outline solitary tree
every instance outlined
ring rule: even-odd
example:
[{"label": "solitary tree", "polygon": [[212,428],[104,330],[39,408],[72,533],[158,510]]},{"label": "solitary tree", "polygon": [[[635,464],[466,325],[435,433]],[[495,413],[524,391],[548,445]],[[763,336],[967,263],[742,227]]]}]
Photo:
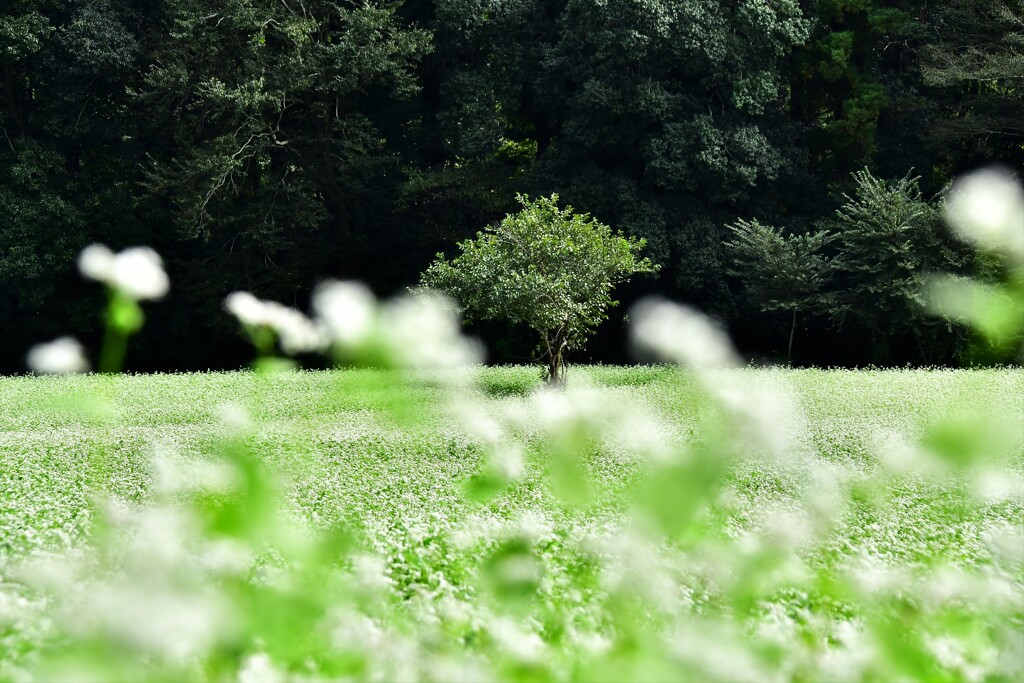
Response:
[{"label": "solitary tree", "polygon": [[823,289],[829,278],[832,267],[831,261],[819,251],[834,238],[826,231],[800,235],[784,234],[777,228],[761,224],[757,220],[749,221],[741,219],[729,227],[734,238],[725,245],[733,253],[735,268],[730,272],[742,280],[762,311],[792,311],[787,358],[791,363],[793,343],[798,313],[814,310],[822,306],[824,299]]},{"label": "solitary tree", "polygon": [[506,216],[499,224],[478,233],[476,239],[459,243],[462,254],[449,261],[440,253],[422,277],[422,285],[448,293],[459,303],[468,319],[503,319],[528,325],[540,335],[546,378],[550,384],[560,384],[567,352],[582,348],[589,334],[606,318],[608,308],[619,303],[609,296],[613,287],[636,273],[655,273],[658,267],[638,254],[645,245],[644,239],[625,238],[587,214],[574,213],[572,207],[558,209],[558,195],[532,200],[523,194],[518,197],[523,210]]}]

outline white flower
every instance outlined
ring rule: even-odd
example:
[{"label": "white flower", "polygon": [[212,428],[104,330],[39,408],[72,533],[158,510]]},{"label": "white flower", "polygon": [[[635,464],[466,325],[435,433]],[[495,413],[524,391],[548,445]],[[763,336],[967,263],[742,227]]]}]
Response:
[{"label": "white flower", "polygon": [[280,683],[285,680],[284,675],[274,665],[269,656],[265,653],[259,653],[248,656],[244,665],[239,672],[238,679],[239,683]]},{"label": "white flower", "polygon": [[282,350],[288,354],[304,353],[317,351],[322,349],[324,345],[324,339],[320,332],[310,319],[295,309],[284,306],[275,302],[268,302],[270,313],[270,325],[278,333]]},{"label": "white flower", "polygon": [[234,402],[226,402],[217,407],[217,415],[222,425],[232,432],[240,432],[249,428],[252,423],[250,415],[248,411],[244,406]]},{"label": "white flower", "polygon": [[163,268],[162,260],[155,251],[147,247],[135,247],[127,249],[115,255],[110,249],[100,244],[93,244],[83,250],[79,257],[79,269],[85,277],[102,282],[135,300],[154,300],[162,298],[169,290],[169,280]]},{"label": "white flower", "polygon": [[85,248],[80,254],[78,262],[80,272],[87,278],[103,282],[107,282],[112,275],[114,268],[115,256],[109,248],[101,244],[93,244]]},{"label": "white flower", "polygon": [[547,644],[536,634],[522,629],[508,617],[498,617],[491,621],[488,630],[498,648],[520,662],[529,663],[536,663],[543,658],[547,650]]},{"label": "white flower", "polygon": [[237,318],[245,325],[254,326],[269,325],[270,316],[265,303],[248,292],[239,292],[231,293],[225,300],[224,305],[226,310]]},{"label": "white flower", "polygon": [[279,337],[282,350],[286,353],[293,354],[317,351],[323,348],[325,341],[321,332],[313,322],[299,311],[276,302],[260,300],[248,292],[234,292],[226,298],[224,304],[226,309],[244,324],[251,327],[267,327],[275,331]]},{"label": "white flower", "polygon": [[471,365],[482,361],[482,354],[477,343],[461,334],[458,316],[450,300],[436,293],[431,292],[401,297],[391,301],[383,313],[383,322],[388,342],[401,362],[411,368],[452,368]]},{"label": "white flower", "polygon": [[705,316],[692,308],[656,299],[647,299],[635,305],[631,317],[635,320],[631,330],[634,345],[663,359],[700,369],[725,368],[739,365],[739,358],[734,351],[728,336]]},{"label": "white flower", "polygon": [[1024,260],[1024,189],[1008,174],[991,168],[967,175],[955,184],[946,207],[946,215],[953,229],[962,239],[987,248],[1008,253],[1018,260]]},{"label": "white flower", "polygon": [[89,365],[84,355],[83,347],[72,337],[65,336],[46,344],[34,346],[27,355],[27,363],[30,369],[37,373],[52,374],[61,374],[85,372],[89,370]]},{"label": "white flower", "polygon": [[376,301],[370,290],[360,283],[350,282],[328,281],[319,285],[313,295],[312,306],[318,320],[325,328],[332,341],[347,346],[357,345],[366,339],[372,328]]}]

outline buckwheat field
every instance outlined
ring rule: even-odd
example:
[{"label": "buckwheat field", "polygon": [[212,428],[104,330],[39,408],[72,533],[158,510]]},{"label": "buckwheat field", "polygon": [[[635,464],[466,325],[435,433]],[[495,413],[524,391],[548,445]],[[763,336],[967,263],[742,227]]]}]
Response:
[{"label": "buckwheat field", "polygon": [[479,370],[467,383],[472,402],[454,401],[446,384],[426,375],[394,387],[383,371],[9,378],[0,382],[0,539],[2,680],[751,680],[1017,680],[1022,672],[1024,461],[1021,370],[852,372],[760,370],[720,370],[713,385],[730,387],[721,397],[703,389],[700,377],[667,367],[576,369],[565,393],[534,391],[535,370],[515,367]]},{"label": "buckwheat field", "polygon": [[[129,339],[144,323],[140,302],[161,297],[169,285],[158,255],[143,247],[115,253],[97,244],[81,253],[81,273],[106,285],[110,304],[98,374],[85,374],[91,363],[70,336],[37,346],[27,358],[36,375],[0,378],[0,683],[64,681],[110,683],[202,681],[252,683],[352,681],[780,681],[1020,681],[1024,674],[1024,368],[1009,366],[964,370],[794,370],[748,368],[721,329],[696,310],[657,299],[640,302],[630,313],[632,346],[655,365],[569,368],[565,386],[543,386],[534,367],[481,367],[481,348],[463,333],[451,303],[427,291],[380,303],[358,283],[327,282],[314,293],[312,315],[236,292],[224,303],[253,343],[257,357],[250,372],[132,376],[119,374]],[[960,212],[973,240],[1005,258],[1004,283],[935,278],[926,295],[933,311],[977,330],[977,343],[1019,354],[1024,315],[1023,209],[996,224],[984,189]],[[326,353],[340,369],[302,372],[290,356]]]}]

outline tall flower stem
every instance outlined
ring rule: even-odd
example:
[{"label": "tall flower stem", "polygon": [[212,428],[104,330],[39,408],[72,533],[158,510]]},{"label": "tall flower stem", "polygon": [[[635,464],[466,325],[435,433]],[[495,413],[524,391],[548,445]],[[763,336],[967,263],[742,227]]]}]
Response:
[{"label": "tall flower stem", "polygon": [[127,348],[128,338],[142,327],[144,319],[141,309],[135,301],[114,290],[110,289],[106,329],[98,368],[101,373],[118,373],[123,369]]}]

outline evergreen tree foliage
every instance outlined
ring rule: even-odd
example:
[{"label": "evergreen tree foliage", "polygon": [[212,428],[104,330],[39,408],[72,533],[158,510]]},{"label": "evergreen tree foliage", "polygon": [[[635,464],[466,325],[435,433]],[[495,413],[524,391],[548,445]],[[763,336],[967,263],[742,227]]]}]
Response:
[{"label": "evergreen tree foliage", "polygon": [[68,283],[75,281],[74,260],[79,250],[91,241],[123,242],[134,239],[155,241],[147,226],[136,223],[131,212],[135,168],[141,154],[137,133],[141,119],[133,110],[126,89],[136,82],[142,69],[142,46],[157,14],[146,0],[122,3],[105,0],[14,0],[0,5],[0,62],[3,84],[0,90],[0,320],[10,321],[10,332],[0,336],[0,369],[7,369],[11,359],[21,359],[32,340],[62,332],[71,320],[84,332],[94,327],[96,301]]},{"label": "evergreen tree foliage", "polygon": [[151,179],[151,191],[172,197],[180,227],[187,237],[243,234],[271,254],[328,225],[335,240],[343,245],[351,240],[352,206],[367,192],[366,182],[388,162],[380,134],[363,107],[367,91],[379,87],[395,98],[408,97],[418,89],[411,68],[429,45],[425,31],[401,25],[391,4],[340,2],[283,3],[266,0],[207,2],[172,0],[169,13],[174,26],[158,47],[143,92],[145,99],[169,112],[176,133],[174,153],[157,160]]},{"label": "evergreen tree foliage", "polygon": [[791,73],[793,90],[792,103],[794,115],[807,127],[812,166],[830,183],[840,184],[847,182],[851,173],[865,166],[897,155],[898,173],[902,173],[921,155],[922,126],[927,124],[928,112],[919,90],[918,46],[928,39],[928,28],[922,20],[928,0],[819,0],[812,4],[815,23],[811,38],[795,51]]},{"label": "evergreen tree foliage", "polygon": [[[367,280],[380,294],[406,288],[435,255],[515,209],[516,194],[559,195],[634,238],[643,238],[661,276],[623,291],[628,298],[653,289],[713,312],[758,351],[775,319],[743,314],[764,304],[755,286],[736,287],[732,223],[741,215],[764,226],[783,225],[784,258],[821,224],[839,237],[821,253],[847,244],[839,226],[866,222],[834,210],[862,192],[850,172],[869,167],[873,178],[900,178],[911,166],[921,169],[919,192],[934,195],[956,175],[991,159],[1017,168],[1024,160],[1020,143],[1022,6],[1018,0],[455,0],[7,0],[0,5],[0,315],[0,371],[18,370],[27,347],[74,324],[88,346],[95,338],[97,295],[78,286],[73,257],[85,244],[100,241],[117,249],[147,243],[163,254],[175,286],[133,348],[130,363],[138,369],[207,368],[235,362],[236,332],[218,310],[225,294],[243,287],[267,298],[303,305],[317,281],[327,276]],[[954,359],[948,352],[905,351],[913,333],[899,296],[911,290],[910,270],[956,264],[927,254],[942,252],[942,229],[916,242],[901,268],[839,271],[828,289],[846,293],[832,308],[842,332],[814,329],[805,349],[824,348],[817,362],[867,362],[870,345],[851,341],[866,335],[897,341],[899,360]],[[621,360],[622,341],[602,331],[589,347],[604,360]],[[868,284],[871,277],[889,278],[891,270],[899,285]]]},{"label": "evergreen tree foliage", "polygon": [[744,283],[747,292],[763,312],[786,311],[792,313],[787,358],[791,363],[793,343],[799,313],[817,312],[827,308],[829,297],[825,290],[831,276],[832,261],[821,252],[836,236],[823,231],[800,235],[786,234],[777,228],[756,221],[742,219],[728,226],[734,237],[724,245],[733,253],[733,267],[729,272]]},{"label": "evergreen tree foliage", "polygon": [[923,361],[929,362],[951,343],[949,327],[927,313],[924,296],[927,278],[934,273],[962,273],[972,261],[967,251],[953,243],[944,225],[941,203],[926,201],[919,188],[919,179],[909,174],[894,181],[878,179],[865,169],[854,174],[855,188],[836,213],[833,225],[837,233],[836,296],[830,311],[840,324],[858,323],[872,332],[875,345],[875,361],[888,362],[891,339],[901,335],[908,336],[916,345]]},{"label": "evergreen tree foliage", "polygon": [[933,25],[936,38],[923,49],[923,72],[926,83],[947,90],[949,96],[942,98],[946,114],[933,131],[941,143],[944,139],[964,144],[977,155],[979,161],[1000,161],[1010,164],[1024,161],[1021,144],[1024,133],[1024,21],[1024,5],[1018,0],[940,0]]}]

